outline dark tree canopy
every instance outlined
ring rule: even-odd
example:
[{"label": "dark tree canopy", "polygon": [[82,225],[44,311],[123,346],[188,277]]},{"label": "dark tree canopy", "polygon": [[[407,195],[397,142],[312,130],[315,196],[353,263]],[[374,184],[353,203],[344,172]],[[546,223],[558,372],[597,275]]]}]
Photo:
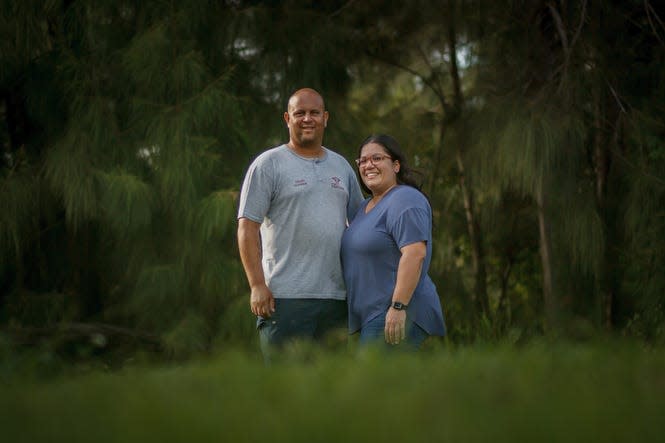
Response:
[{"label": "dark tree canopy", "polygon": [[665,265],[665,19],[651,1],[521,1],[451,0],[407,2],[349,1],[320,2],[302,1],[2,1],[0,10],[0,330],[31,344],[66,331],[84,341],[93,331],[124,343],[153,344],[175,356],[253,340],[246,285],[235,243],[235,201],[246,166],[258,152],[287,139],[281,116],[290,92],[305,85],[323,92],[331,119],[324,143],[351,159],[360,141],[372,132],[393,134],[424,173],[435,214],[435,253],[431,273],[439,289],[452,339],[461,341],[562,332],[578,336],[611,329],[649,339],[663,339]]}]

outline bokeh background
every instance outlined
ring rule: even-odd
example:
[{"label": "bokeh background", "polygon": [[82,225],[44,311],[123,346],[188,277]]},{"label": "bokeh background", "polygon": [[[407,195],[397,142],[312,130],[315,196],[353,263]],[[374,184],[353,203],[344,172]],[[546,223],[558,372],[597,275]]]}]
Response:
[{"label": "bokeh background", "polygon": [[[659,1],[647,0],[482,0],[342,1],[0,0],[0,435],[10,441],[360,441],[662,441],[665,378],[665,14]],[[261,151],[288,140],[282,115],[291,92],[305,85],[321,91],[331,116],[323,144],[353,161],[360,142],[371,133],[388,133],[399,139],[412,165],[423,172],[423,187],[434,208],[434,254],[430,274],[438,288],[450,334],[430,341],[419,356],[359,354],[343,331],[323,347],[300,342],[285,351],[286,360],[270,368],[262,364],[235,237],[237,196],[247,164]]]},{"label": "bokeh background", "polygon": [[[520,347],[543,342],[572,347],[564,361],[576,362],[575,345],[601,342],[598,365],[612,354],[613,340],[630,341],[619,373],[654,352],[661,357],[643,373],[623,377],[636,383],[642,379],[662,395],[662,347],[665,332],[665,11],[653,0],[491,0],[335,1],[4,0],[0,1],[0,373],[7,383],[122,370],[136,364],[168,365],[202,361],[232,352],[248,353],[230,366],[260,372],[254,322],[248,308],[248,289],[237,252],[235,211],[240,184],[249,162],[261,151],[288,140],[282,114],[292,91],[311,86],[323,94],[331,117],[323,143],[353,161],[360,142],[370,133],[385,132],[399,139],[412,165],[424,172],[424,188],[434,208],[434,255],[430,273],[439,291],[449,330],[448,338],[428,342],[432,360],[421,362],[434,379],[441,360],[477,350],[471,372],[496,358],[507,372],[511,359],[489,351],[493,346],[514,348],[516,362],[531,362],[548,355],[544,344],[520,357]],[[317,389],[351,396],[352,388],[316,382]],[[301,364],[319,358],[305,345],[294,353]],[[529,387],[538,387],[550,372],[537,372]],[[345,354],[344,336],[329,347]],[[379,371],[381,363],[364,363]]]}]

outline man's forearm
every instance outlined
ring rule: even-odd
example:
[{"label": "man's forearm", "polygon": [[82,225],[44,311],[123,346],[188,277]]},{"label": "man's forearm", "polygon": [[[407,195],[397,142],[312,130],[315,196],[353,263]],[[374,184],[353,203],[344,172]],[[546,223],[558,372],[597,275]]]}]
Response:
[{"label": "man's forearm", "polygon": [[238,230],[238,241],[240,256],[247,278],[250,288],[259,285],[265,284],[265,279],[261,262],[261,249],[259,225],[256,223],[246,219],[240,219]]}]

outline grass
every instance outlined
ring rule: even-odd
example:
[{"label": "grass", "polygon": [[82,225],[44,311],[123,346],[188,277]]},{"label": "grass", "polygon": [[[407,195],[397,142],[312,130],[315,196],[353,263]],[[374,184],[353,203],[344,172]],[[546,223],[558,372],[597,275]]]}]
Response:
[{"label": "grass", "polygon": [[209,360],[168,367],[136,367],[109,373],[99,373],[41,381],[29,380],[0,384],[0,424],[4,442],[68,442],[200,442],[350,442],[559,442],[566,441],[639,442],[662,441],[665,437],[665,349],[645,347],[635,343],[615,342],[601,344],[533,344],[519,348],[506,346],[442,349],[416,355],[359,354],[348,352],[324,353],[305,347],[293,351],[287,360],[267,367],[253,355],[240,352],[224,352]]}]

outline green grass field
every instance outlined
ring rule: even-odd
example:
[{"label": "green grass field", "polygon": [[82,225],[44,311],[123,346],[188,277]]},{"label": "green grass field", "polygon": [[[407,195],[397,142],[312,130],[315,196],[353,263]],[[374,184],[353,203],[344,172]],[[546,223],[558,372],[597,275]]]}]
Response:
[{"label": "green grass field", "polygon": [[226,352],[204,361],[168,367],[134,367],[108,373],[99,372],[40,381],[15,378],[0,385],[0,433],[3,442],[260,442],[479,442],[653,442],[665,440],[665,349],[618,341],[601,344],[533,344],[523,347],[468,347],[436,350],[415,355],[386,355],[345,352],[330,354],[308,349],[294,352],[289,360],[267,367],[254,355]]}]

